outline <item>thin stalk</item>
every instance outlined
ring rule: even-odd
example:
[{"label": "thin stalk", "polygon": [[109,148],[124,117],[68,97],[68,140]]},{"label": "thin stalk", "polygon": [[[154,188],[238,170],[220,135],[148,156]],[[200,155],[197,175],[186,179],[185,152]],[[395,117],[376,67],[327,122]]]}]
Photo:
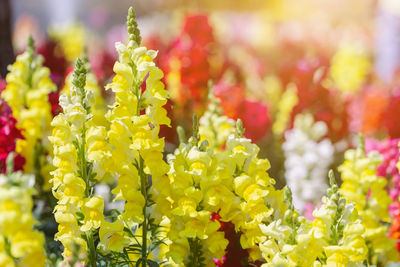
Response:
[{"label": "thin stalk", "polygon": [[35,171],[34,169],[35,175],[35,177],[38,185],[37,188],[40,194],[42,193],[42,191],[44,183],[44,179],[41,173],[42,166],[41,161],[41,157],[43,154],[43,148],[39,141],[35,144],[34,151],[35,151],[34,156],[34,165]]},{"label": "thin stalk", "polygon": [[86,185],[85,190],[85,196],[88,197],[89,197],[89,193],[90,183],[88,175],[88,170],[86,157],[85,153],[85,149],[86,143],[85,145],[86,133],[86,126],[84,123],[82,131],[81,138],[80,156],[81,170],[82,179],[84,180]]},{"label": "thin stalk", "polygon": [[[81,172],[82,178],[85,182],[86,183],[85,192],[85,197],[90,197],[89,195],[90,183],[89,179],[87,162],[85,150],[86,142],[86,126],[84,123],[83,127],[81,137],[80,153],[80,158]],[[86,237],[87,243],[89,250],[88,254],[89,258],[90,265],[93,267],[97,267],[97,256],[96,249],[94,243],[93,234],[91,230],[89,233],[86,233]]]},{"label": "thin stalk", "polygon": [[141,192],[145,200],[144,206],[142,211],[143,213],[142,235],[142,246],[141,244],[142,250],[142,260],[141,265],[142,267],[146,267],[147,263],[147,255],[148,257],[147,248],[147,235],[148,229],[147,218],[147,207],[148,203],[147,188],[147,177],[144,172],[143,170],[144,164],[143,159],[144,158],[140,157],[139,167],[139,171],[141,182]]}]

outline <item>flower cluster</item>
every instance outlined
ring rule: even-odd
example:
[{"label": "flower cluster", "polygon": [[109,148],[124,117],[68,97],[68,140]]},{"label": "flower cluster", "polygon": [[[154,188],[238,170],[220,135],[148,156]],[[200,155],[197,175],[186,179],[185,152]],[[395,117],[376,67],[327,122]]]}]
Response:
[{"label": "flower cluster", "polygon": [[48,99],[48,95],[57,89],[49,77],[50,73],[48,68],[42,66],[43,58],[39,55],[35,55],[32,38],[29,42],[27,51],[17,57],[16,61],[13,65],[9,66],[9,72],[6,77],[7,85],[6,89],[2,93],[2,98],[7,102],[11,109],[13,117],[17,120],[17,127],[21,132],[24,138],[17,141],[16,147],[16,151],[25,158],[24,173],[34,173],[41,188],[49,189],[48,181],[50,178],[49,172],[51,167],[48,161],[47,156],[49,150],[49,144],[45,137],[49,136],[51,131],[50,123],[52,119],[51,108]]},{"label": "flower cluster", "polygon": [[[122,252],[126,247],[139,248],[140,260],[144,267],[150,260],[151,252],[156,246],[154,240],[148,240],[148,234],[155,235],[156,224],[149,212],[150,207],[154,204],[151,194],[150,185],[159,186],[168,170],[168,166],[163,160],[164,142],[163,138],[159,138],[160,125],[170,125],[170,120],[167,116],[167,112],[163,107],[167,101],[167,93],[161,81],[163,74],[153,61],[158,52],[140,46],[141,40],[140,33],[135,20],[135,15],[131,7],[128,15],[127,22],[129,37],[129,44],[116,43],[119,59],[114,66],[115,78],[105,87],[115,93],[115,102],[105,116],[111,125],[107,133],[107,140],[111,148],[109,152],[112,156],[107,171],[117,179],[118,185],[111,191],[116,195],[115,199],[124,201],[122,214],[118,215],[118,220],[106,223],[100,227],[100,241],[108,251]],[[129,230],[124,232],[124,227]]]},{"label": "flower cluster", "polygon": [[50,29],[49,33],[53,40],[57,41],[66,58],[70,62],[72,62],[84,52],[85,44],[85,37],[87,33],[82,25],[76,24],[69,24],[71,25],[66,25],[62,28],[54,28]]},{"label": "flower cluster", "polygon": [[[12,116],[8,106],[3,100],[0,100],[0,143],[2,144],[0,148],[0,168],[1,172],[5,173],[7,168],[6,164],[6,160],[10,153],[14,152],[16,148],[16,141],[19,139],[23,139],[20,129],[19,131],[16,126],[17,122],[15,118]],[[22,170],[25,160],[20,154],[16,154],[14,160],[14,170]]]},{"label": "flower cluster", "polygon": [[[400,174],[396,164],[398,164],[400,151],[399,150],[399,143],[400,139],[396,138],[397,139],[388,139],[384,141],[379,141],[372,139],[366,139],[366,150],[367,152],[375,150],[379,152],[383,159],[381,163],[377,168],[377,175],[388,178],[388,183],[387,188],[392,199],[392,203],[390,204],[389,209],[391,216],[392,222],[389,233],[389,236],[396,240],[400,238],[400,205],[399,201],[400,187]],[[400,250],[400,243],[397,240],[396,247],[399,252]]]},{"label": "flower cluster", "polygon": [[307,203],[314,205],[318,204],[327,187],[326,178],[329,168],[332,163],[334,148],[330,140],[326,138],[321,140],[327,133],[327,127],[325,123],[320,121],[315,122],[311,114],[300,114],[295,117],[294,128],[285,132],[285,141],[282,146],[285,154],[285,176],[287,185],[291,188],[293,196],[293,202],[295,207],[304,213]]},{"label": "flower cluster", "polygon": [[273,217],[280,217],[286,208],[283,202],[283,195],[281,190],[275,190],[274,186],[275,180],[269,176],[267,171],[270,167],[270,162],[266,159],[262,159],[258,158],[259,147],[251,142],[251,140],[243,137],[243,131],[239,120],[237,135],[232,135],[227,139],[226,151],[229,155],[230,161],[234,168],[233,178],[233,192],[240,198],[239,214],[230,220],[234,224],[236,230],[241,232],[240,243],[243,248],[248,250],[250,260],[255,261],[261,258],[260,250],[257,245],[264,240],[259,224],[270,222]]},{"label": "flower cluster", "polygon": [[281,94],[281,101],[279,101],[278,106],[277,104],[276,111],[275,120],[272,127],[273,131],[274,134],[280,136],[278,135],[284,134],[283,133],[287,127],[290,121],[290,118],[294,107],[295,107],[299,100],[296,94],[296,87],[292,86],[290,86],[286,91]]},{"label": "flower cluster", "polygon": [[34,226],[37,224],[33,217],[32,211],[33,207],[33,203],[32,196],[34,192],[33,186],[35,182],[33,175],[26,175],[19,171],[13,173],[13,156],[11,153],[7,160],[7,174],[0,174],[0,266],[45,266],[44,235],[37,230],[34,230]]},{"label": "flower cluster", "polygon": [[[5,102],[0,102],[0,169],[6,174],[0,175],[0,266],[107,266],[126,267],[189,266],[193,267],[214,266],[327,266],[384,266],[399,259],[400,215],[400,171],[397,109],[400,108],[397,89],[381,83],[372,73],[368,50],[333,45],[297,30],[295,35],[286,22],[271,23],[259,33],[267,33],[269,42],[248,41],[255,25],[261,26],[259,19],[240,19],[238,25],[235,16],[220,13],[214,17],[198,13],[186,15],[179,37],[169,34],[149,41],[159,52],[144,47],[132,7],[127,16],[128,43],[116,43],[116,62],[101,48],[92,50],[93,41],[88,44],[88,55],[98,55],[90,64],[88,59],[77,59],[73,75],[65,71],[67,64],[84,51],[85,30],[80,27],[52,31],[53,42],[45,45],[43,53],[47,61],[34,53],[33,41],[10,68],[6,83],[0,79],[0,91]],[[355,149],[345,150],[354,145],[353,133],[360,132],[383,141],[370,140]],[[170,125],[177,126],[177,135],[170,134]],[[333,174],[337,169],[340,174],[339,187]],[[190,132],[190,114],[201,114],[193,117],[193,128]],[[51,79],[64,88],[57,91]],[[226,25],[221,18],[230,19]],[[231,28],[231,35],[223,36]]]},{"label": "flower cluster", "polygon": [[355,149],[349,150],[345,152],[345,161],[339,168],[343,182],[340,188],[340,192],[348,202],[353,202],[362,220],[362,223],[365,229],[363,236],[368,247],[368,262],[371,264],[387,264],[387,260],[397,260],[398,256],[394,247],[394,241],[387,236],[388,226],[386,223],[390,222],[388,207],[391,202],[391,200],[385,188],[387,181],[384,177],[378,176],[376,169],[383,159],[375,150],[366,155],[363,144]]},{"label": "flower cluster", "polygon": [[55,220],[59,225],[56,237],[64,246],[64,256],[66,260],[74,254],[77,249],[82,253],[89,249],[89,259],[95,262],[95,256],[92,230],[98,229],[103,219],[103,210],[104,206],[103,199],[93,195],[93,185],[101,176],[92,171],[97,170],[99,165],[103,165],[105,158],[102,148],[107,145],[105,141],[105,127],[94,125],[91,109],[94,104],[94,92],[86,89],[86,81],[87,67],[79,58],[76,63],[72,84],[68,92],[64,92],[60,97],[60,104],[63,111],[52,120],[53,132],[50,138],[53,148],[54,155],[53,163],[56,168],[53,172],[52,187],[53,194],[58,201],[54,211]]},{"label": "flower cluster", "polygon": [[231,169],[227,169],[227,163],[225,158],[219,157],[211,149],[207,149],[208,144],[206,140],[199,142],[198,127],[195,119],[194,133],[187,143],[185,139],[178,149],[167,159],[171,167],[168,177],[170,182],[163,186],[164,190],[160,192],[170,204],[169,210],[164,209],[171,226],[168,232],[169,250],[166,256],[171,258],[174,263],[197,267],[213,265],[213,257],[221,260],[228,242],[224,237],[224,233],[217,230],[221,227],[217,219],[211,220],[213,213],[219,213],[223,219],[228,219],[232,214],[233,205],[232,200],[234,196],[229,187],[229,181]]},{"label": "flower cluster", "polygon": [[338,191],[338,187],[334,181],[333,175],[331,172],[331,186],[327,191],[327,196],[323,197],[321,207],[314,210],[313,215],[316,219],[312,222],[298,215],[293,206],[290,190],[286,188],[285,197],[289,208],[285,213],[284,217],[276,220],[267,225],[260,224],[260,228],[265,236],[265,241],[259,245],[264,259],[268,262],[261,266],[349,266],[349,264],[356,264],[356,266],[363,266],[363,262],[367,259],[367,247],[362,235],[364,230],[359,217],[353,203],[346,204],[346,200],[342,197]]},{"label": "flower cluster", "polygon": [[344,92],[353,92],[357,91],[365,80],[368,73],[370,72],[371,64],[365,53],[355,46],[345,45],[339,49],[333,57],[331,64],[330,74],[335,85],[338,89]]},{"label": "flower cluster", "polygon": [[[180,112],[187,112],[189,108],[195,112],[200,112],[204,109],[203,104],[207,98],[207,84],[210,77],[211,67],[208,59],[212,52],[212,45],[215,41],[214,40],[213,30],[207,16],[203,14],[188,14],[185,18],[181,34],[175,39],[167,50],[166,54],[162,60],[161,64],[166,74],[166,79],[171,91],[171,98],[175,103]],[[176,113],[177,117],[185,114]]]},{"label": "flower cluster", "polygon": [[[279,216],[283,202],[278,200],[283,195],[273,187],[274,181],[266,172],[270,166],[268,160],[257,158],[259,148],[248,139],[243,137],[244,130],[238,120],[236,133],[228,136],[226,140],[226,150],[221,150],[220,146],[210,146],[206,138],[201,143],[196,122],[194,126],[194,133],[187,143],[183,142],[168,161],[171,167],[169,175],[169,184],[163,184],[163,197],[171,203],[170,210],[163,209],[170,224],[170,228],[168,232],[169,250],[166,255],[178,264],[185,263],[185,266],[212,266],[212,258],[221,259],[229,242],[224,238],[224,232],[218,230],[220,226],[220,222],[233,224],[236,231],[241,233],[240,241],[241,247],[249,251],[250,260],[255,261],[262,258],[257,244],[263,240],[263,235],[259,227],[259,223],[266,223],[270,221],[273,215]],[[185,140],[182,133],[181,140]]]},{"label": "flower cluster", "polygon": [[267,106],[261,102],[245,99],[245,90],[240,84],[232,85],[224,81],[220,81],[215,87],[215,94],[220,100],[222,109],[227,117],[234,119],[241,119],[246,130],[244,134],[246,137],[252,139],[255,143],[265,137],[267,132],[268,132],[271,120],[269,116],[269,111]]}]

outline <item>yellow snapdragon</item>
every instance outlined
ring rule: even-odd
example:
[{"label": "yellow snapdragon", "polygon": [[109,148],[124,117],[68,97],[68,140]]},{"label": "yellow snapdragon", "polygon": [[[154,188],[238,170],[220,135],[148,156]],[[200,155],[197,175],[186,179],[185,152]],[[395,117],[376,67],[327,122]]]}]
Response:
[{"label": "yellow snapdragon", "polygon": [[311,234],[312,223],[301,216],[295,210],[292,201],[292,196],[290,190],[286,187],[284,190],[284,198],[286,201],[287,206],[283,216],[276,216],[272,222],[265,221],[259,224],[260,230],[262,231],[263,237],[259,243],[260,251],[261,249],[262,258],[266,263],[262,265],[263,267],[276,266],[312,266],[316,259],[320,250],[320,245]]},{"label": "yellow snapdragon", "polygon": [[[37,266],[45,266],[44,235],[33,228],[36,223],[32,214],[33,203],[32,196],[34,192],[33,186],[35,182],[33,175],[25,175],[20,172],[10,173],[13,168],[11,164],[6,170],[10,170],[7,175],[0,174],[0,266],[10,267]],[[9,161],[13,157],[9,157]]]},{"label": "yellow snapdragon", "polygon": [[49,144],[46,137],[50,135],[51,131],[50,123],[52,119],[51,106],[48,100],[48,94],[57,90],[56,85],[50,80],[50,70],[42,66],[44,58],[34,53],[33,41],[30,37],[27,51],[22,54],[17,56],[16,62],[8,67],[9,71],[6,77],[7,85],[6,89],[2,92],[2,98],[6,100],[12,111],[13,116],[17,119],[17,127],[22,133],[25,139],[18,139],[15,150],[27,160],[24,166],[24,172],[35,174],[37,182],[40,187],[44,186],[46,190],[51,188],[48,182],[50,178],[49,171],[51,169],[45,153],[49,151]]},{"label": "yellow snapdragon", "polygon": [[84,51],[85,47],[85,40],[88,33],[81,24],[76,24],[64,25],[64,27],[51,28],[49,31],[49,35],[55,40],[59,43],[60,47],[64,53],[66,58],[69,62],[73,62],[77,57],[81,56]]},{"label": "yellow snapdragon", "polygon": [[[94,91],[85,89],[87,69],[84,63],[79,58],[76,62],[72,86],[60,96],[60,104],[63,111],[52,120],[53,134],[49,139],[53,145],[54,153],[53,165],[57,168],[52,173],[53,194],[58,201],[54,211],[55,220],[59,225],[56,237],[64,246],[64,257],[67,260],[78,246],[80,253],[88,253],[87,260],[95,267],[96,253],[94,246],[93,232],[99,228],[103,221],[104,202],[102,198],[93,195],[93,185],[102,178],[108,165],[110,154],[108,145],[105,140],[106,136],[106,130],[104,126],[98,126],[94,124],[91,109],[94,105]],[[96,174],[97,169],[104,172]]]},{"label": "yellow snapdragon", "polygon": [[267,224],[275,218],[282,217],[282,213],[288,208],[283,201],[283,191],[274,189],[275,180],[268,175],[267,171],[270,167],[270,162],[266,159],[259,159],[257,156],[259,149],[257,145],[252,143],[250,139],[243,137],[244,130],[240,121],[237,122],[237,134],[229,136],[226,145],[227,158],[226,162],[231,169],[232,173],[232,190],[239,199],[239,206],[233,201],[233,206],[237,208],[237,212],[230,220],[226,219],[221,215],[223,221],[232,221],[236,230],[241,232],[240,242],[242,247],[249,250],[250,259],[254,261],[261,259],[261,253],[258,244],[264,241],[265,237],[259,226],[261,224]]},{"label": "yellow snapdragon", "polygon": [[376,169],[382,159],[380,155],[375,151],[373,151],[366,155],[362,145],[355,149],[351,149],[345,152],[345,161],[339,168],[343,182],[340,188],[340,192],[347,201],[355,203],[355,207],[362,218],[362,224],[365,229],[363,236],[368,247],[369,261],[370,264],[387,264],[386,260],[397,260],[398,256],[394,246],[394,241],[387,236],[389,224],[390,220],[388,209],[388,205],[392,202],[385,188],[387,181],[384,177],[377,176]]},{"label": "yellow snapdragon", "polygon": [[323,197],[321,207],[314,210],[313,215],[315,219],[310,221],[299,215],[294,209],[290,190],[286,187],[285,192],[285,199],[288,204],[288,208],[285,213],[283,218],[276,219],[267,225],[265,224],[260,224],[260,228],[265,236],[265,240],[259,244],[263,258],[266,262],[262,267],[273,266],[339,266],[343,267],[348,266],[364,266],[363,263],[367,258],[367,254],[368,250],[363,236],[364,228],[361,223],[361,220],[355,208],[353,203],[346,204],[346,200],[339,194],[338,187],[334,181],[333,175],[331,172],[331,186],[327,191],[327,196]]},{"label": "yellow snapdragon", "polygon": [[350,264],[361,266],[364,261],[367,260],[368,249],[363,235],[365,231],[364,227],[353,202],[346,203],[346,199],[342,197],[338,190],[338,187],[334,181],[333,172],[330,172],[331,186],[327,191],[327,196],[323,197],[321,207],[314,210],[313,215],[315,218],[312,224],[312,232],[313,236],[323,249],[324,255],[319,251],[319,258],[323,266],[347,266]]},{"label": "yellow snapdragon", "polygon": [[371,68],[371,63],[366,54],[359,48],[355,46],[347,45],[343,45],[335,54],[332,59],[330,71],[330,75],[336,87],[340,90],[344,92],[354,92],[358,91],[365,80]]},{"label": "yellow snapdragon", "polygon": [[[137,232],[141,231],[141,237],[147,237],[153,222],[148,211],[153,202],[150,195],[154,189],[150,189],[150,176],[152,185],[156,186],[162,183],[168,170],[168,165],[163,161],[164,139],[159,137],[160,125],[170,125],[170,120],[167,116],[167,112],[163,107],[167,101],[167,93],[162,82],[163,72],[153,63],[158,52],[140,46],[141,40],[140,33],[135,20],[135,16],[132,8],[130,8],[127,20],[129,39],[128,45],[117,43],[116,47],[119,57],[114,66],[115,75],[112,82],[105,87],[115,93],[115,101],[106,116],[110,124],[107,134],[107,139],[112,148],[110,152],[112,156],[110,160],[109,172],[117,179],[118,185],[111,191],[116,195],[115,199],[124,201],[123,211],[118,220],[123,223],[123,227],[127,229],[137,228],[136,233],[119,232],[115,237],[122,242],[110,242],[111,236],[103,236],[102,243],[107,249],[115,251],[122,251],[125,246],[136,245],[140,242],[142,264],[147,264],[148,258],[151,251],[151,242],[146,238],[135,238],[140,235]],[[115,229],[120,229],[121,225],[114,222]],[[141,90],[143,85],[146,90]],[[101,226],[100,232],[104,232]],[[113,245],[109,244],[119,244],[119,246]]]},{"label": "yellow snapdragon", "polygon": [[232,176],[223,171],[227,166],[227,160],[217,156],[212,149],[208,149],[208,144],[207,140],[200,141],[196,116],[194,122],[194,133],[188,142],[183,141],[173,155],[169,155],[168,162],[171,167],[168,177],[169,183],[164,185],[160,193],[164,197],[168,197],[164,200],[169,207],[165,207],[163,210],[168,218],[171,226],[167,234],[170,243],[166,254],[177,266],[212,266],[214,258],[222,259],[228,242],[224,237],[224,233],[219,231],[220,223],[211,217],[218,213],[223,217],[227,217],[233,209],[235,197],[229,185]]}]

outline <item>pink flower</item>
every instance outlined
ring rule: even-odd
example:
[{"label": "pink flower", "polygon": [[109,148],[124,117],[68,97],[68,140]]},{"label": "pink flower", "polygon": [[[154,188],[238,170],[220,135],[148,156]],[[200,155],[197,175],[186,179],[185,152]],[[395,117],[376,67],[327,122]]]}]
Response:
[{"label": "pink flower", "polygon": [[378,166],[377,171],[377,175],[388,178],[389,180],[389,193],[394,202],[389,206],[389,210],[393,216],[400,213],[399,207],[400,209],[399,200],[398,200],[400,193],[400,174],[396,166],[399,159],[399,155],[400,153],[398,145],[400,141],[400,137],[395,139],[388,139],[383,141],[379,141],[372,139],[367,139],[365,143],[365,148],[367,153],[373,150],[377,151],[382,155],[383,159],[382,163]]}]

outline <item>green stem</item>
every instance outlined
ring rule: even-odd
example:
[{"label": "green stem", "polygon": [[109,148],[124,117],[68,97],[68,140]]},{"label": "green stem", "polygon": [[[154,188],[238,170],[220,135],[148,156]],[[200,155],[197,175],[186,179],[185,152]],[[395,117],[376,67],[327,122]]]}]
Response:
[{"label": "green stem", "polygon": [[95,247],[94,243],[93,236],[92,232],[88,232],[90,233],[86,233],[88,246],[89,250],[89,257],[90,265],[93,267],[97,267],[97,256]]},{"label": "green stem", "polygon": [[44,183],[44,179],[41,173],[42,166],[41,161],[41,157],[44,151],[43,150],[42,144],[39,143],[39,141],[35,144],[34,151],[34,168],[35,168],[34,172],[37,183],[37,189],[40,195],[41,195],[43,188]]},{"label": "green stem", "polygon": [[290,210],[292,211],[291,224],[291,231],[290,244],[294,245],[297,244],[296,236],[297,236],[297,228],[295,224],[294,217],[295,209],[292,203],[290,203]]},{"label": "green stem", "polygon": [[85,190],[85,196],[88,197],[89,197],[89,193],[90,183],[88,175],[88,170],[86,157],[85,152],[86,140],[86,125],[84,124],[82,131],[81,137],[80,154],[80,158],[81,172],[82,178],[85,182],[86,185]]},{"label": "green stem", "polygon": [[4,245],[5,251],[8,257],[12,258],[12,259],[15,265],[17,265],[17,258],[14,257],[11,252],[11,245],[7,237],[4,236]]},{"label": "green stem", "polygon": [[[86,126],[84,123],[81,136],[81,143],[79,151],[80,155],[80,163],[82,179],[84,180],[86,185],[85,190],[85,197],[90,197],[90,183],[89,179],[87,162],[85,150],[86,142]],[[94,243],[93,234],[91,230],[89,233],[86,233],[86,237],[87,243],[89,250],[88,254],[89,258],[90,265],[93,267],[97,267],[97,256],[96,249]]]},{"label": "green stem", "polygon": [[197,238],[193,238],[195,239],[189,239],[190,252],[189,259],[189,264],[186,266],[196,267],[200,267],[204,266],[204,265],[201,260],[202,254],[201,245],[201,241]]},{"label": "green stem", "polygon": [[143,170],[144,166],[143,158],[140,155],[139,166],[139,171],[141,182],[141,192],[145,200],[145,201],[143,209],[143,214],[142,235],[142,244],[141,249],[142,247],[142,267],[146,267],[147,263],[147,255],[148,257],[147,248],[147,234],[148,230],[147,217],[147,207],[148,203],[147,188],[147,177]]}]

